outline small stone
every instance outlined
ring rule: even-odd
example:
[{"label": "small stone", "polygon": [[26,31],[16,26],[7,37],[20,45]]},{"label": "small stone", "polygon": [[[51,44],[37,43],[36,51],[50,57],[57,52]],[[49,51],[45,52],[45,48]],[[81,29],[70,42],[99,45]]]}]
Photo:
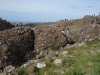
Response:
[{"label": "small stone", "polygon": [[100,50],[97,50],[97,52],[100,52]]},{"label": "small stone", "polygon": [[5,67],[3,72],[5,73],[9,72],[8,73],[12,71],[12,70],[15,68],[11,66],[13,65],[8,65],[10,66]]},{"label": "small stone", "polygon": [[79,47],[83,46],[85,43],[83,42],[81,43],[79,43]]},{"label": "small stone", "polygon": [[64,56],[68,54],[68,52],[66,51],[64,51],[63,50],[62,55],[64,55]]},{"label": "small stone", "polygon": [[90,66],[93,66],[93,63],[92,62],[88,62],[89,67]]},{"label": "small stone", "polygon": [[96,52],[94,51],[90,51],[91,56],[92,55],[96,55]]},{"label": "small stone", "polygon": [[33,73],[34,71],[34,66],[31,65],[27,67],[27,71],[30,73]]},{"label": "small stone", "polygon": [[14,69],[13,69],[10,74],[11,75],[18,75],[17,71]]},{"label": "small stone", "polygon": [[20,67],[23,68],[27,68],[28,65],[26,64],[24,64]]},{"label": "small stone", "polygon": [[63,62],[62,59],[56,59],[55,61],[54,59],[54,64],[57,66],[61,66]]},{"label": "small stone", "polygon": [[37,68],[42,68],[46,67],[46,64],[43,62],[39,62],[41,63],[37,63]]},{"label": "small stone", "polygon": [[54,69],[54,73],[58,75],[58,74],[61,75],[65,73],[64,71],[60,69],[56,69],[55,71]]},{"label": "small stone", "polygon": [[44,75],[48,75],[48,72],[46,71],[45,70]]}]

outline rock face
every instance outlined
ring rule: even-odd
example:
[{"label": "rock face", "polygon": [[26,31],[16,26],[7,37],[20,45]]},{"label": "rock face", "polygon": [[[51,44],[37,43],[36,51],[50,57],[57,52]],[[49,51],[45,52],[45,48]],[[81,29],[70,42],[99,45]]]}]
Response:
[{"label": "rock face", "polygon": [[20,65],[23,61],[24,63],[24,57],[27,52],[27,50],[24,45],[15,43],[15,42],[11,40],[11,41],[0,40],[0,61],[1,61],[0,65],[0,69],[2,69],[8,65]]},{"label": "rock face", "polygon": [[13,25],[9,22],[5,21],[7,20],[2,20],[0,17],[0,31],[7,30],[5,29],[10,29],[14,27],[14,25]]},{"label": "rock face", "polygon": [[65,46],[67,42],[66,43],[66,38],[65,37],[61,35],[61,33],[62,29],[64,28],[56,25],[42,25],[34,27],[34,30],[33,28],[35,35],[35,50],[39,51],[44,50],[52,49],[55,50],[60,49],[60,48]]},{"label": "rock face", "polygon": [[16,28],[5,30],[6,31],[1,31],[0,34],[0,62],[1,60],[0,64],[0,68],[2,69],[8,65],[12,65],[17,66],[15,65],[20,65],[26,60],[25,55],[30,51],[34,49],[34,32],[28,28],[26,27],[14,27]]},{"label": "rock face", "polygon": [[91,24],[93,25],[86,25],[81,28],[76,34],[75,39],[76,42],[83,42],[87,40],[92,40],[99,39],[100,41],[100,25],[96,24]]},{"label": "rock face", "polygon": [[0,38],[2,38],[6,40],[12,40],[17,43],[25,45],[25,46],[28,51],[32,49],[34,49],[34,42],[35,36],[34,35],[34,31],[30,30],[30,28],[26,27],[14,27],[16,28],[6,30],[1,32],[0,33]]}]

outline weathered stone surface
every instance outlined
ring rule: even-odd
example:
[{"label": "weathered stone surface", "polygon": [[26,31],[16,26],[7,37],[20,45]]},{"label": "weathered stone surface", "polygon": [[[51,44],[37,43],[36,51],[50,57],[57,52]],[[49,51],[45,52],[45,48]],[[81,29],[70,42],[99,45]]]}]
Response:
[{"label": "weathered stone surface", "polygon": [[54,73],[57,75],[60,75],[58,74],[63,75],[65,72],[64,71],[60,69],[56,69],[55,71],[54,69]]},{"label": "weathered stone surface", "polygon": [[66,43],[66,38],[65,37],[61,35],[61,32],[63,28],[61,25],[61,27],[57,25],[42,25],[34,27],[34,30],[33,28],[35,35],[35,50],[37,50],[38,51],[51,49],[56,50],[60,49],[60,48],[65,46],[67,42]]},{"label": "weathered stone surface", "polygon": [[[12,41],[6,41],[2,40],[3,42],[2,43],[0,46],[0,58],[1,64],[0,62],[1,66],[0,64],[0,69],[2,69],[8,65],[17,65],[21,64],[24,60],[24,57],[27,52],[27,51],[24,45],[15,43],[15,42],[11,40]],[[1,40],[0,40],[0,41],[1,41]]]},{"label": "weathered stone surface", "polygon": [[28,60],[27,62],[21,65],[21,68],[29,68],[27,67],[35,63],[34,61],[36,60]]},{"label": "weathered stone surface", "polygon": [[37,68],[42,68],[46,67],[46,64],[44,62],[40,62],[38,63],[37,64]]},{"label": "weathered stone surface", "polygon": [[48,72],[46,71],[45,70],[44,75],[48,75]]},{"label": "weathered stone surface", "polygon": [[34,73],[34,66],[31,65],[27,67],[27,70],[29,74],[32,73],[30,74]]},{"label": "weathered stone surface", "polygon": [[68,51],[63,51],[62,54],[64,56],[68,55]]},{"label": "weathered stone surface", "polygon": [[5,67],[3,73],[3,74],[10,75],[18,75],[18,74],[15,69],[12,65],[8,65],[10,66]]},{"label": "weathered stone surface", "polygon": [[81,28],[76,34],[74,40],[77,42],[83,42],[89,40],[93,40],[97,39],[100,40],[100,25],[96,24],[91,24],[93,25],[86,25]]},{"label": "weathered stone surface", "polygon": [[53,63],[57,66],[61,66],[63,64],[63,60],[61,59],[56,59],[56,61],[55,59]]},{"label": "weathered stone surface", "polygon": [[12,40],[17,43],[25,45],[27,50],[28,50],[34,49],[34,42],[35,36],[34,35],[34,31],[30,30],[30,28],[26,27],[14,27],[16,28],[6,30],[1,32],[0,33],[0,38],[2,38],[6,40]]},{"label": "weathered stone surface", "polygon": [[58,56],[58,53],[54,51],[50,51],[49,49],[47,56],[46,54],[45,59],[51,58],[55,59],[54,58]]},{"label": "weathered stone surface", "polygon": [[3,72],[5,73],[9,72],[8,73],[12,71],[14,68],[14,66],[13,68],[10,64],[9,66],[5,67]]},{"label": "weathered stone surface", "polygon": [[0,69],[2,69],[8,65],[12,65],[17,66],[15,65],[20,65],[27,60],[29,60],[25,58],[28,58],[24,56],[30,51],[34,50],[34,37],[35,39],[34,34],[34,32],[27,27],[14,27],[16,28],[5,30],[0,32],[0,61],[1,61],[0,65]]}]

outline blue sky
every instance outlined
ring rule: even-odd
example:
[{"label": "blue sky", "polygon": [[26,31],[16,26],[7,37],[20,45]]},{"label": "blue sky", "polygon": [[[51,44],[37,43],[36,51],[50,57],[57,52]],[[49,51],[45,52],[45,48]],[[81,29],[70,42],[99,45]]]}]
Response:
[{"label": "blue sky", "polygon": [[30,22],[41,22],[56,21],[62,19],[66,19],[64,18],[69,19],[80,18],[84,16],[85,15],[90,15],[94,14],[98,15],[100,11],[100,0],[0,0],[0,17],[4,19],[7,19],[9,21],[15,21]]}]

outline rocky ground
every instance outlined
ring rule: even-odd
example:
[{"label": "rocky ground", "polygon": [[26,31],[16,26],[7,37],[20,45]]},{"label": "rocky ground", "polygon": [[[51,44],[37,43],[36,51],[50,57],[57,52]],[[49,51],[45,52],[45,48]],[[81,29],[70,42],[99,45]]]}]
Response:
[{"label": "rocky ground", "polygon": [[[33,26],[15,26],[15,27],[8,22],[1,19],[0,26],[0,70],[0,75],[67,75],[65,74],[72,75],[99,75],[100,71],[99,64],[97,63],[99,63],[100,49],[100,16],[85,16],[85,17],[81,19],[68,21],[64,22],[51,23],[47,23],[47,25],[38,25],[31,27]],[[72,36],[71,36],[73,44],[66,41],[67,40],[69,40],[63,36],[62,36],[61,32],[65,27],[69,28]],[[5,28],[5,25],[8,25],[8,28],[6,28],[7,26]],[[87,70],[82,70],[82,69],[86,69]],[[92,59],[93,57],[93,61]]]}]

